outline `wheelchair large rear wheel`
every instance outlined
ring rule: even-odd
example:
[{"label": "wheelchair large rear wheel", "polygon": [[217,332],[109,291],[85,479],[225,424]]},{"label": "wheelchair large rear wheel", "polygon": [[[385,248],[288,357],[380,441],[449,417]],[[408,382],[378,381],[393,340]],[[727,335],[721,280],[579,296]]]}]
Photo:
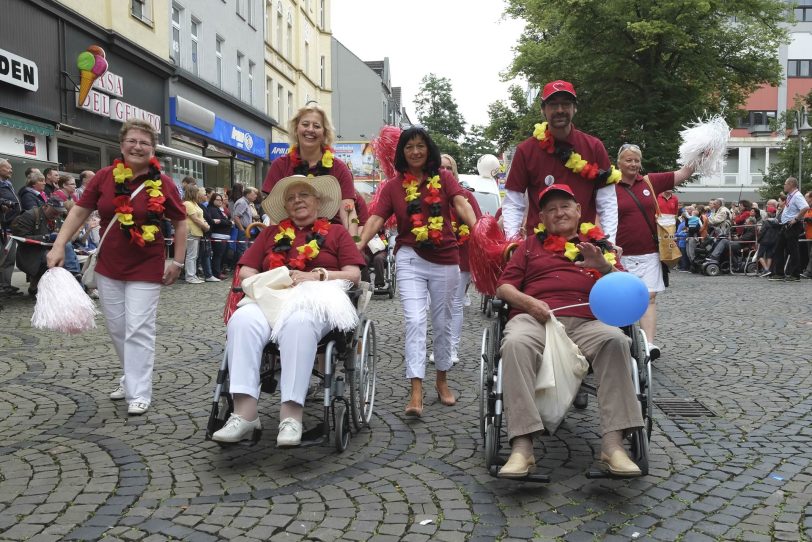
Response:
[{"label": "wheelchair large rear wheel", "polygon": [[488,398],[490,391],[490,386],[489,384],[491,375],[490,366],[490,344],[489,337],[491,332],[490,327],[486,327],[483,331],[481,345],[480,370],[479,411],[479,421],[481,438],[485,438],[487,410],[486,412]]},{"label": "wheelchair large rear wheel", "polygon": [[366,320],[363,324],[361,336],[356,347],[353,376],[350,380],[350,403],[353,425],[357,431],[368,425],[372,416],[374,406],[376,386],[376,376],[377,342],[374,324],[371,320]]},{"label": "wheelchair large rear wheel", "polygon": [[631,451],[632,459],[639,467],[643,476],[648,475],[649,471],[649,462],[648,458],[649,454],[649,441],[645,429],[638,429],[633,432],[631,436]]}]

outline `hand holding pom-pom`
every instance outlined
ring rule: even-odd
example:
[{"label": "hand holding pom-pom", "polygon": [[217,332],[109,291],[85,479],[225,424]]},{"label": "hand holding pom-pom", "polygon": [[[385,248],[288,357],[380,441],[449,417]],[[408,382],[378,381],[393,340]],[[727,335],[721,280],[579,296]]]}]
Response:
[{"label": "hand holding pom-pom", "polygon": [[77,334],[95,328],[95,317],[98,313],[94,301],[89,297],[73,275],[62,267],[51,267],[42,277],[39,282],[34,311],[31,321],[33,328],[57,331],[70,334]]},{"label": "hand holding pom-pom", "polygon": [[678,163],[682,166],[688,166],[694,169],[695,173],[702,175],[712,175],[719,172],[723,168],[730,133],[730,129],[723,117],[717,115],[705,121],[698,121],[680,132],[683,141],[679,149]]}]

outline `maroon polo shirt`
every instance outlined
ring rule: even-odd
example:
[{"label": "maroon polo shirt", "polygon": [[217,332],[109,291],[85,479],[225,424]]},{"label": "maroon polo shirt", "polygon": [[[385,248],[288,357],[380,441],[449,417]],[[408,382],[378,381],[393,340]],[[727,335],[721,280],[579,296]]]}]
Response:
[{"label": "maroon polo shirt", "polygon": [[[538,198],[540,192],[548,186],[545,180],[548,175],[553,177],[551,184],[565,184],[571,187],[582,210],[581,221],[595,223],[596,211],[596,191],[604,186],[596,180],[588,180],[568,169],[558,157],[540,148],[540,142],[532,136],[518,145],[510,168],[505,189],[518,192],[527,192],[529,203],[526,226],[528,233],[537,224],[539,215]],[[569,135],[565,141],[588,162],[596,164],[600,170],[608,170],[611,164],[604,146],[600,140],[573,127]]]},{"label": "maroon polo shirt", "polygon": [[[351,265],[362,267],[366,265],[364,257],[358,250],[348,231],[341,225],[331,224],[323,245],[315,259],[305,261],[305,271],[311,271],[315,268],[322,267],[329,271],[340,271],[344,266]],[[274,246],[274,237],[278,232],[278,227],[271,226],[264,229],[240,259],[239,264],[264,272],[268,270],[265,266],[266,259]],[[306,236],[312,231],[312,225],[299,228],[294,226],[296,236],[288,255],[294,258],[298,253],[296,247],[306,244]]]},{"label": "maroon polo shirt", "polygon": [[[117,280],[161,283],[164,271],[165,253],[164,238],[159,228],[154,241],[141,247],[130,241],[119,224],[113,224],[100,249],[95,271],[101,275]],[[100,235],[103,236],[110,221],[115,216],[115,182],[112,175],[113,167],[109,166],[97,172],[84,189],[82,196],[77,205],[86,209],[97,209],[100,216]],[[161,190],[165,198],[165,205],[164,217],[174,221],[184,220],[186,216],[185,209],[174,181],[169,177],[161,175],[162,186]],[[134,220],[137,226],[143,225],[147,217],[148,196],[145,188],[131,202]],[[145,179],[144,175],[125,182],[130,190],[135,191]]]},{"label": "maroon polo shirt", "polygon": [[[589,302],[589,294],[596,281],[593,277],[577,266],[562,254],[555,253],[545,250],[536,235],[530,235],[517,246],[497,285],[509,284],[526,294],[544,302],[552,309],[576,304]],[[588,305],[561,310],[555,313],[556,317],[568,316],[595,319]],[[512,307],[510,314],[510,318],[522,312]]]},{"label": "maroon polo shirt", "polygon": [[355,198],[354,196],[356,212],[358,216],[359,224],[361,227],[366,223],[369,217],[369,213],[368,206],[363,196],[357,191],[355,191]]},{"label": "maroon polo shirt", "polygon": [[[642,176],[638,175],[631,187],[621,182],[616,185],[616,189],[618,209],[618,228],[615,243],[623,249],[623,255],[641,255],[659,252],[659,247],[654,241],[652,234],[652,227],[656,232],[655,205],[656,194],[673,189],[675,177],[673,172],[651,173],[647,175],[655,191],[654,195]],[[626,186],[631,189],[646,210],[647,214],[645,218],[640,209],[626,189]]]},{"label": "maroon polo shirt", "polygon": [[[280,179],[294,175],[294,167],[291,162],[290,155],[288,154],[278,158],[273,161],[262,186],[262,191],[267,194]],[[352,173],[344,162],[338,158],[334,158],[333,163],[333,167],[325,174],[334,176],[338,181],[341,187],[342,200],[354,200],[355,190]],[[315,175],[317,169],[312,167],[311,172]]]},{"label": "maroon polo shirt", "polygon": [[[407,213],[406,192],[403,186],[403,173],[385,183],[379,189],[381,193],[376,205],[374,214],[385,219],[394,213],[397,220],[398,233],[395,253],[402,246],[412,246],[418,255],[424,259],[433,263],[445,265],[459,265],[459,252],[456,239],[451,227],[451,210],[453,198],[458,195],[465,196],[466,191],[452,175],[445,170],[440,170],[441,186],[440,192],[442,215],[444,219],[441,245],[430,248],[419,248],[412,231],[411,221]],[[419,189],[423,214],[428,220],[429,210],[424,200],[425,194],[425,181]]]}]

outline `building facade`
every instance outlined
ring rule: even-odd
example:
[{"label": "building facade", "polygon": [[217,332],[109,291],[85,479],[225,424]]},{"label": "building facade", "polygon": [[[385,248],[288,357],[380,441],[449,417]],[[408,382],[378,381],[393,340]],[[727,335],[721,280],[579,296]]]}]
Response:
[{"label": "building facade", "polygon": [[330,17],[331,2],[327,0],[264,0],[264,26],[265,30],[264,53],[265,84],[264,111],[278,123],[272,135],[272,158],[286,151],[285,143],[289,142],[288,123],[298,109],[311,101],[315,101],[330,114],[332,86],[331,80]]},{"label": "building facade", "polygon": [[[85,169],[96,170],[109,164],[119,155],[118,135],[122,123],[131,116],[150,121],[163,138],[166,83],[174,70],[162,53],[169,49],[151,45],[150,49],[143,48],[122,33],[137,35],[145,42],[155,41],[164,31],[158,27],[160,16],[153,16],[151,27],[129,13],[102,9],[101,2],[86,2],[98,11],[94,20],[76,12],[71,6],[52,0],[9,0],[3,7],[3,42],[0,53],[14,69],[0,79],[0,156],[11,159],[15,171],[13,181],[17,187],[24,183],[23,174],[27,167],[55,167],[67,172],[77,174]],[[107,65],[107,71],[100,77],[81,61],[89,59],[92,65]],[[168,7],[168,0],[150,2],[156,10]],[[86,96],[81,102],[78,97],[85,78]]]}]

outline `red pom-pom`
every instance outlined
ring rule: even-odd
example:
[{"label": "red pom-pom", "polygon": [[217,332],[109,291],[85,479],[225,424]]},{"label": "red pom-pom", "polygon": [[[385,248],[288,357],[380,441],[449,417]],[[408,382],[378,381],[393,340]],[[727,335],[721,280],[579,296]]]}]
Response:
[{"label": "red pom-pom", "polygon": [[472,279],[478,291],[487,295],[495,296],[496,286],[499,278],[506,265],[505,252],[507,248],[513,241],[506,239],[504,233],[499,226],[495,218],[486,214],[477,223],[473,229],[468,243],[469,251],[469,259]]},{"label": "red pom-pom", "polygon": [[239,301],[244,297],[244,293],[240,292],[234,292],[233,289],[240,286],[240,281],[239,277],[240,265],[235,267],[232,283],[232,289],[230,289],[227,297],[223,315],[224,324],[227,324],[231,316],[236,309]]},{"label": "red pom-pom", "polygon": [[402,130],[394,126],[384,125],[381,129],[379,136],[371,141],[375,156],[379,163],[382,171],[387,179],[394,178],[397,174],[394,165],[397,144]]}]

